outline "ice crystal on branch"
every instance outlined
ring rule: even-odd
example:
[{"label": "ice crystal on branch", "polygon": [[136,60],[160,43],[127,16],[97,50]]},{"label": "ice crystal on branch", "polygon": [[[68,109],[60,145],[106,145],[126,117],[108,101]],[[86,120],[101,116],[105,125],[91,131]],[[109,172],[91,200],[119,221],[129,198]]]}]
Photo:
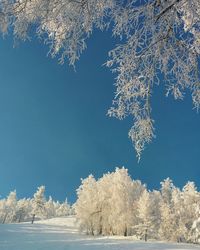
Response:
[{"label": "ice crystal on branch", "polygon": [[36,31],[39,36],[44,37],[45,41],[50,47],[51,56],[60,55],[60,62],[63,63],[67,57],[70,65],[74,65],[75,61],[79,59],[81,53],[86,47],[86,41],[96,27],[102,30],[110,27],[114,36],[121,38],[121,44],[109,52],[109,58],[107,65],[117,74],[116,83],[116,91],[113,103],[113,107],[108,111],[109,115],[122,119],[130,115],[133,117],[133,125],[129,133],[135,147],[138,156],[139,158],[146,144],[150,142],[154,136],[153,130],[153,121],[151,115],[151,101],[154,85],[160,83],[162,78],[162,84],[166,86],[166,92],[173,95],[175,99],[183,99],[185,90],[190,89],[193,102],[195,108],[199,109],[200,99],[199,67],[198,63],[200,50],[200,0],[96,0],[2,0],[0,3],[0,25],[2,32],[5,32],[11,27],[16,38],[27,39],[29,27],[34,24],[37,28]]}]

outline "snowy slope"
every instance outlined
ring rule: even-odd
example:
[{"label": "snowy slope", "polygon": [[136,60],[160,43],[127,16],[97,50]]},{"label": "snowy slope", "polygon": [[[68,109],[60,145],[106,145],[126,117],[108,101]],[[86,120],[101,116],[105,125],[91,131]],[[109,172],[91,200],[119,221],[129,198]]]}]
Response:
[{"label": "snowy slope", "polygon": [[12,224],[8,224],[0,225],[0,250],[177,250],[175,249],[184,250],[194,250],[200,249],[200,246],[195,245],[179,244],[168,243],[154,242],[148,242],[136,241],[130,238],[126,239],[122,237],[121,238],[113,237],[92,237],[84,235],[79,233],[75,223],[75,219],[72,216],[67,218],[57,218],[43,221],[39,221],[32,225],[29,223]]}]

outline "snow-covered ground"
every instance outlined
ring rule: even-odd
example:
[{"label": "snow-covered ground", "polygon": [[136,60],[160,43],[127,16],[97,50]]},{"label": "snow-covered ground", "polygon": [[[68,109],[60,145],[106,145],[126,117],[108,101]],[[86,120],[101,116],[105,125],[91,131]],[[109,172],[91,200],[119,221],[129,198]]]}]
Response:
[{"label": "snow-covered ground", "polygon": [[145,242],[134,240],[130,237],[129,238],[119,237],[92,237],[84,235],[79,233],[75,223],[75,220],[72,216],[67,218],[58,218],[42,221],[35,222],[32,226],[30,223],[8,224],[0,225],[0,250],[178,250],[194,250],[200,249],[200,246],[195,245],[183,244],[168,243],[156,242]]}]

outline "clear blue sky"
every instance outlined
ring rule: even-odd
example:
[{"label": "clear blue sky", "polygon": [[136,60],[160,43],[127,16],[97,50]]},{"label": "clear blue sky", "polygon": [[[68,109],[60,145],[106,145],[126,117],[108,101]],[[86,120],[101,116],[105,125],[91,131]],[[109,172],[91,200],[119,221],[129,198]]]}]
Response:
[{"label": "clear blue sky", "polygon": [[1,39],[0,44],[0,171],[0,194],[5,197],[11,190],[16,189],[19,197],[24,197],[32,196],[37,186],[44,184],[47,190],[47,196],[51,194],[54,199],[64,200],[66,195],[71,203],[75,200],[75,190],[79,187],[81,177],[85,178],[91,173],[98,178],[105,172],[112,171],[118,166],[125,166],[134,179],[140,179],[147,184],[150,189],[159,187],[159,183],[165,178],[170,177],[177,186],[181,187],[189,180],[194,180],[200,189],[200,166],[199,162],[200,152],[200,115],[193,110],[190,96],[186,96],[185,101],[176,102],[170,97],[166,99],[162,86],[155,88],[152,104],[157,137],[146,149],[138,165],[134,150],[127,134],[132,124],[131,118],[121,121],[106,116],[106,112],[111,105],[114,91],[114,77],[110,71],[101,65],[106,61],[108,50],[114,46],[109,34],[96,32],[88,42],[88,48],[83,54],[76,66],[76,72],[66,64],[62,66],[47,56],[48,49],[40,42],[36,40],[20,44],[17,48],[13,48],[12,38]]}]

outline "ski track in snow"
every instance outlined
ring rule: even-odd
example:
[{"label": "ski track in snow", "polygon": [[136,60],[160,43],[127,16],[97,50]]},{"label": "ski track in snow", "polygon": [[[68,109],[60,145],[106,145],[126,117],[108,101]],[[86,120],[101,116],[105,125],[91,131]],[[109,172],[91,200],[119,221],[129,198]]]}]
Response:
[{"label": "ski track in snow", "polygon": [[32,225],[29,223],[12,224],[8,224],[0,225],[0,250],[178,250],[200,250],[200,246],[187,244],[166,243],[162,242],[156,242],[152,241],[146,242],[135,240],[130,237],[126,238],[122,237],[93,237],[84,235],[79,232],[75,224],[75,219],[72,217],[68,217],[66,218],[57,218],[41,221],[37,221]]}]

